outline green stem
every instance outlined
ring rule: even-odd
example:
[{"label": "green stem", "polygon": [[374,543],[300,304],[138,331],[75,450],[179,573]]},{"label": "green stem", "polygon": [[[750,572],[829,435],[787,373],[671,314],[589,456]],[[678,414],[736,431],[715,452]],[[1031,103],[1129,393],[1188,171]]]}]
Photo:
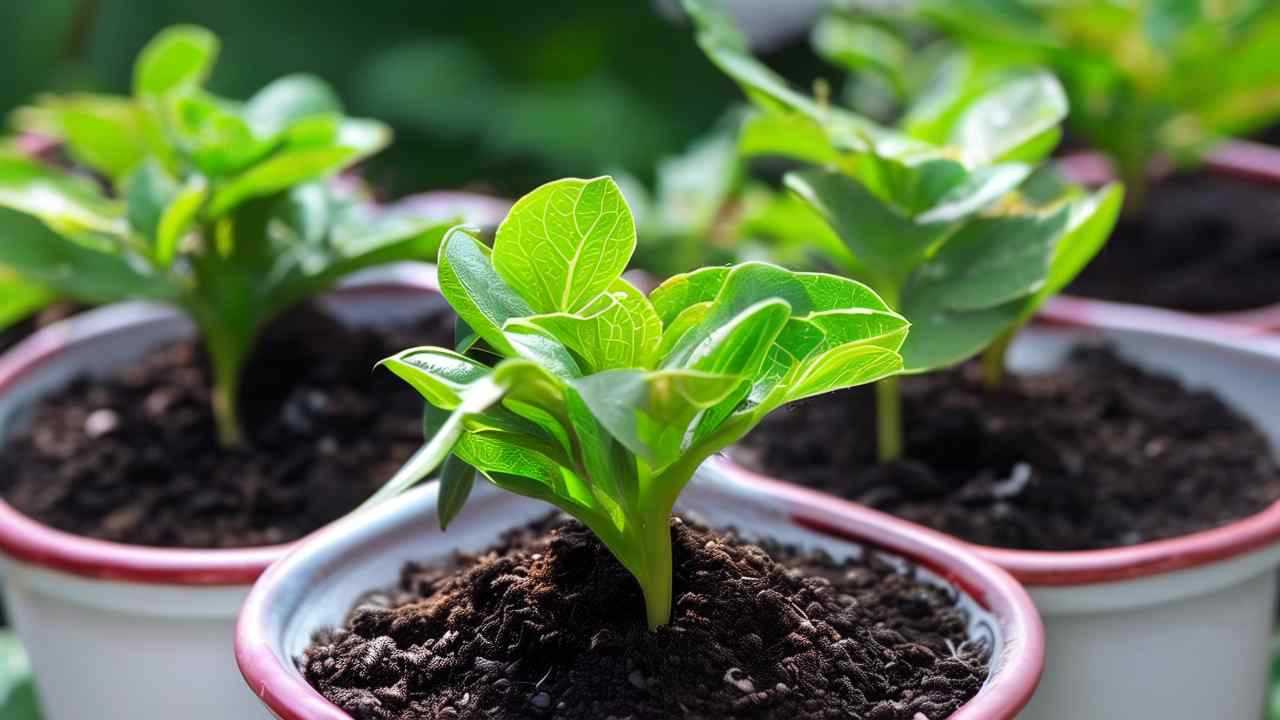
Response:
[{"label": "green stem", "polygon": [[989,388],[997,388],[1002,384],[1005,372],[1007,352],[1013,338],[1013,332],[1008,332],[1000,337],[985,349],[982,358],[982,368],[984,384]]},{"label": "green stem", "polygon": [[239,420],[238,404],[240,374],[244,360],[237,348],[225,341],[218,341],[212,336],[206,336],[213,370],[212,404],[220,443],[225,447],[240,447],[243,443],[243,436]]},{"label": "green stem", "polygon": [[881,462],[889,462],[900,458],[903,452],[901,402],[898,378],[891,377],[878,381],[875,386],[877,402],[878,444],[879,458]]},{"label": "green stem", "polygon": [[670,621],[672,602],[673,559],[669,513],[663,515],[646,518],[642,532],[641,546],[646,550],[646,577],[641,586],[645,602],[647,619],[650,630],[654,630]]}]

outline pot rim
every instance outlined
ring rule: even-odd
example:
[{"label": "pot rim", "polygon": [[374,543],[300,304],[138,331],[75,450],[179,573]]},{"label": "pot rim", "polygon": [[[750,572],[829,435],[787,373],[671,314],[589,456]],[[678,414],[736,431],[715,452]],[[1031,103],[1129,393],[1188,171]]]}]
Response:
[{"label": "pot rim", "polygon": [[[0,554],[20,563],[88,579],[156,585],[216,587],[249,585],[273,562],[285,554],[295,543],[239,548],[188,549],[130,545],[85,537],[53,528],[23,514],[0,498]],[[171,321],[177,317],[172,311],[146,303],[119,303],[92,310],[44,327],[0,356],[0,395],[21,384],[24,379],[71,347],[91,343],[103,337],[125,333],[153,323]],[[438,293],[433,266],[402,267],[382,277],[369,276],[367,281],[342,287],[327,296],[338,298],[394,298]]]},{"label": "pot rim", "polygon": [[[1204,168],[1211,173],[1259,184],[1280,187],[1280,148],[1248,140],[1232,139],[1219,144],[1205,159]],[[1100,185],[1117,179],[1108,159],[1101,152],[1086,150],[1068,154],[1058,160],[1059,166],[1070,177],[1078,182]],[[1274,303],[1240,310],[1209,313],[1197,313],[1186,311],[1169,311],[1250,327],[1259,331],[1280,331],[1280,300]],[[1136,307],[1117,303],[1091,301],[1101,303],[1101,309],[1111,306]],[[1082,301],[1086,298],[1067,295],[1061,297]]]},{"label": "pot rim", "polygon": [[[1034,551],[1000,548],[954,539],[1012,574],[1018,581],[1030,587],[1071,587],[1128,581],[1193,569],[1225,561],[1280,543],[1280,500],[1258,512],[1223,526],[1186,535],[1129,546],[1085,551]],[[1209,319],[1156,308],[1061,297],[1052,299],[1035,319],[1037,325],[1097,331],[1118,331],[1177,337],[1219,350],[1247,353],[1251,359],[1275,367],[1280,374],[1280,340],[1258,335],[1255,331]],[[775,483],[784,481],[764,476],[726,459],[728,470],[753,482]]]},{"label": "pot rim", "polygon": [[[1012,720],[1031,698],[1043,672],[1045,641],[1043,624],[1028,593],[1009,574],[946,535],[837,498],[769,478],[744,478],[732,472],[717,472],[717,479],[726,492],[740,495],[746,502],[778,507],[792,524],[832,537],[884,549],[929,570],[971,596],[982,607],[992,613],[1004,629],[1005,645],[992,651],[1001,658],[1001,670],[990,677],[978,694],[950,716],[947,720]],[[363,528],[366,517],[371,524],[400,513],[404,504],[434,501],[435,483],[428,483],[370,510],[363,518],[348,517],[316,532],[265,572],[251,590],[238,618],[235,641],[236,659],[247,684],[276,716],[284,720],[353,720],[312,688],[294,668],[286,666],[274,649],[284,619],[272,609],[288,605],[282,598],[307,591],[293,576],[306,571],[327,556],[345,554],[332,548],[345,545]],[[724,458],[712,458],[706,465],[714,472],[725,468]]]}]

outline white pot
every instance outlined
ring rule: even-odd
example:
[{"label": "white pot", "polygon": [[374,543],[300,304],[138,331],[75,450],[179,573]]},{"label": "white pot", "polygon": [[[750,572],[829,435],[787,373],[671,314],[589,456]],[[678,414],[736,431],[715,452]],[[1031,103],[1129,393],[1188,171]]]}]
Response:
[{"label": "white pot", "polygon": [[[1178,538],[1115,549],[1075,552],[1035,552],[968,546],[1008,571],[1028,589],[1044,621],[1047,639],[1045,676],[1021,720],[1259,720],[1269,684],[1271,643],[1276,597],[1276,570],[1280,565],[1280,506],[1280,502],[1260,513],[1227,526]],[[1209,388],[1260,426],[1275,447],[1280,447],[1280,340],[1259,337],[1252,330],[1160,310],[1065,298],[1051,304],[1038,324],[1022,332],[1010,351],[1010,367],[1022,372],[1051,371],[1075,345],[1087,338],[1102,338],[1132,363],[1177,376],[1192,387]],[[748,480],[760,477],[726,462],[726,470]]]},{"label": "white pot", "polygon": [[[405,562],[443,560],[457,550],[480,550],[496,542],[501,533],[547,514],[548,505],[501,491],[486,483],[477,486],[467,505],[445,534],[438,529],[435,509],[437,484],[432,482],[358,516],[349,517],[313,535],[260,578],[241,613],[236,640],[237,658],[246,680],[267,706],[252,717],[292,720],[352,720],[308,685],[294,664],[318,629],[340,625],[354,601],[367,591],[393,584]],[[1033,692],[1040,670],[1043,631],[1025,592],[1007,575],[941,535],[868,509],[777,483],[744,482],[707,466],[681,497],[679,509],[709,523],[729,525],[799,546],[824,548],[838,558],[862,553],[866,543],[915,562],[924,580],[954,587],[971,616],[970,637],[985,639],[993,649],[992,673],[977,696],[951,716],[951,720],[1010,720]]]},{"label": "white pot", "polygon": [[[8,614],[28,653],[47,720],[85,720],[89,718],[216,720],[245,717],[261,707],[243,685],[232,658],[233,620],[252,583],[288,546],[227,550],[160,549],[98,541],[51,529],[0,502],[0,559]],[[136,359],[155,346],[191,335],[191,324],[168,309],[133,303],[101,308],[47,327],[0,357],[0,439],[22,420],[29,403],[83,373],[102,375]],[[395,277],[343,289],[330,298],[329,307],[346,321],[374,324],[409,318],[441,307],[430,267],[399,268]],[[410,274],[418,283],[404,284]]]}]

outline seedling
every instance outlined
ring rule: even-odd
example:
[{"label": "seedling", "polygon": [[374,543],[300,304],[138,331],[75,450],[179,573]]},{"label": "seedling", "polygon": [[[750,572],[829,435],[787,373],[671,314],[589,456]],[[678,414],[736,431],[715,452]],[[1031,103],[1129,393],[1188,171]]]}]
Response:
[{"label": "seedling", "polygon": [[[739,147],[744,154],[781,156],[809,167],[789,173],[784,184],[825,221],[834,233],[814,234],[815,249],[849,276],[860,278],[911,321],[914,329],[902,348],[905,372],[920,373],[958,363],[990,347],[987,365],[991,382],[999,382],[1008,340],[1048,297],[1065,286],[1100,248],[1115,221],[1123,197],[1118,185],[1091,194],[1061,185],[1035,167],[1055,146],[1066,107],[1060,87],[1050,74],[1036,73],[1013,77],[975,99],[944,128],[947,143],[881,126],[852,112],[798,92],[752,56],[730,20],[709,0],[691,0],[686,4],[699,25],[699,41],[712,61],[742,86],[761,110],[745,124]],[[900,399],[895,377],[878,384],[879,450],[882,459],[896,459],[902,451]]]},{"label": "seedling", "polygon": [[178,306],[193,319],[210,353],[214,379],[213,398],[220,439],[229,446],[243,441],[236,406],[240,376],[250,348],[266,322],[286,308],[329,287],[352,271],[387,262],[431,257],[449,223],[380,214],[355,191],[320,182],[387,145],[390,131],[378,122],[344,117],[334,93],[315,77],[291,76],[274,81],[243,104],[216,97],[201,88],[217,57],[218,41],[211,33],[191,26],[162,31],[142,52],[136,64],[132,97],[77,95],[50,97],[18,114],[21,126],[60,138],[73,158],[99,177],[88,177],[45,165],[12,151],[0,153],[0,262],[26,278],[66,296],[94,303],[131,299],[155,300]]},{"label": "seedling", "polygon": [[1275,48],[1280,46],[1280,5],[1271,0],[1192,0],[1185,2],[1123,2],[1100,0],[920,0],[920,13],[967,43],[977,53],[1003,65],[1045,64],[1060,75],[1072,100],[1072,130],[1109,155],[1129,191],[1131,206],[1141,203],[1154,158],[1161,156],[1185,164],[1195,164],[1218,140],[1259,129],[1280,116],[1280,63],[1276,63]]},{"label": "seedling", "polygon": [[517,202],[499,228],[491,251],[466,227],[447,233],[438,260],[441,291],[465,325],[458,351],[435,347],[411,348],[382,362],[427,399],[426,444],[371,502],[396,494],[443,465],[439,494],[439,521],[445,527],[462,508],[477,473],[501,488],[553,504],[589,527],[641,584],[651,628],[666,623],[670,617],[672,566],[669,519],[676,499],[704,459],[740,439],[768,413],[786,402],[888,377],[901,369],[900,349],[909,324],[866,287],[849,279],[756,263],[706,268],[670,278],[647,297],[620,277],[637,244],[632,214],[612,178],[590,180],[568,179],[544,185]]}]

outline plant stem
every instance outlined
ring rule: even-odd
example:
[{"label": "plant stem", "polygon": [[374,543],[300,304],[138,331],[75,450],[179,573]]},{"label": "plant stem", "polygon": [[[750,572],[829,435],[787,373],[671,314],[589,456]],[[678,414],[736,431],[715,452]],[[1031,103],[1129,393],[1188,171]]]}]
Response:
[{"label": "plant stem", "polygon": [[875,384],[877,401],[878,445],[879,458],[882,463],[900,458],[903,452],[901,405],[901,397],[897,377],[890,377],[881,380]]},{"label": "plant stem", "polygon": [[989,388],[997,388],[1002,384],[1006,363],[1007,352],[1013,338],[1013,332],[1007,332],[987,347],[982,356],[982,368],[984,384]]},{"label": "plant stem", "polygon": [[670,621],[672,605],[672,590],[673,568],[671,534],[668,514],[647,518],[641,530],[643,537],[641,541],[646,551],[647,561],[646,573],[647,577],[641,585],[646,607],[646,615],[650,630],[654,630]]},{"label": "plant stem", "polygon": [[213,369],[212,404],[220,443],[224,447],[240,447],[243,443],[243,437],[239,421],[238,407],[239,381],[243,359],[235,346],[229,347],[225,341],[220,342],[206,335]]}]

